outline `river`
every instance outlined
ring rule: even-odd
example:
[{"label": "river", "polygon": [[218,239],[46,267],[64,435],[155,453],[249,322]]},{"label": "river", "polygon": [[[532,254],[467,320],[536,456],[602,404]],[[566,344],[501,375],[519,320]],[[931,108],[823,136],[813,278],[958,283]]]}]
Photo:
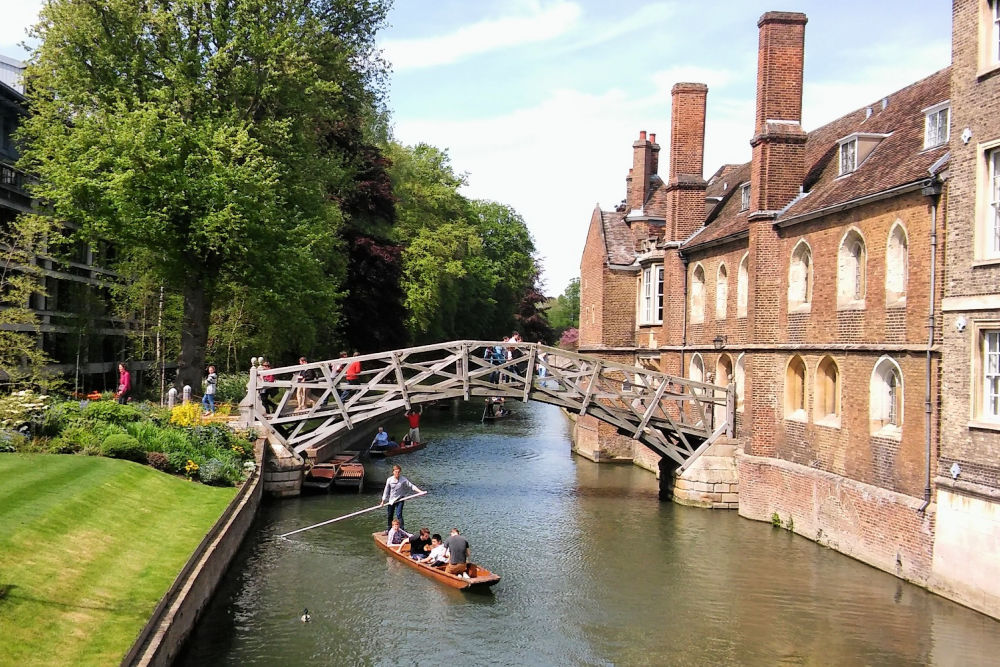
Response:
[{"label": "river", "polygon": [[[595,464],[570,454],[570,423],[557,408],[537,403],[514,403],[515,416],[493,424],[480,424],[481,405],[470,403],[426,411],[421,430],[429,448],[388,462],[368,463],[365,493],[311,496],[268,503],[178,662],[182,665],[920,665],[1000,664],[1000,623],[779,528],[741,518],[734,512],[693,509],[659,501],[655,476],[630,465]],[[376,504],[392,462],[429,495],[406,503],[405,522],[411,532],[423,524],[443,534],[456,525],[470,541],[472,557],[503,577],[489,594],[469,594],[442,586],[378,551],[370,534],[386,526],[382,510],[282,539],[276,535]],[[298,620],[304,607],[311,612],[311,623]],[[403,418],[392,435],[405,433]]]}]

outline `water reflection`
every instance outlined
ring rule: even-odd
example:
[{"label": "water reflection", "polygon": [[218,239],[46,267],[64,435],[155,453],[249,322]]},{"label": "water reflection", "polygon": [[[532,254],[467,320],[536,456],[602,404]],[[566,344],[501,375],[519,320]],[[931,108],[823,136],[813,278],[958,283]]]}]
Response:
[{"label": "water reflection", "polygon": [[[631,466],[599,465],[569,455],[568,423],[555,407],[516,403],[517,418],[480,425],[481,408],[473,404],[426,414],[422,430],[433,444],[400,460],[406,475],[431,494],[406,505],[406,523],[410,530],[426,524],[439,533],[457,525],[470,540],[473,557],[504,577],[488,595],[469,595],[437,584],[376,550],[369,533],[383,527],[384,514],[376,512],[278,541],[277,534],[375,504],[392,462],[372,462],[365,494],[306,497],[269,504],[180,663],[234,665],[309,664],[694,664],[989,664],[1000,652],[1000,624],[785,531],[739,518],[735,513],[699,510],[659,502],[654,476]],[[298,619],[303,607],[309,607],[314,621],[303,625]]]}]

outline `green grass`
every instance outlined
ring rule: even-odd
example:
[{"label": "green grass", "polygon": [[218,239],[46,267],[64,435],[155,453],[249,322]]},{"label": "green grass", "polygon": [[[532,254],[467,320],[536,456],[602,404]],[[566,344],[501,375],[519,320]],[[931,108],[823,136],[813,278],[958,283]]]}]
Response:
[{"label": "green grass", "polygon": [[98,457],[21,454],[0,454],[0,665],[107,665],[119,662],[190,555],[236,493],[236,488],[211,487],[174,477],[135,463]]}]

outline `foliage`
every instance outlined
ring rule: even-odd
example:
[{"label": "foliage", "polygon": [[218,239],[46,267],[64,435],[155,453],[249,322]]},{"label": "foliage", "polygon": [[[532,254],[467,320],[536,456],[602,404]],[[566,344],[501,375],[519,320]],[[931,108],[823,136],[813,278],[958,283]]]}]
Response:
[{"label": "foliage", "polygon": [[19,451],[23,445],[28,439],[23,434],[10,430],[4,429],[0,431],[0,453],[10,453]]},{"label": "foliage", "polygon": [[560,337],[558,344],[558,347],[565,349],[572,350],[577,349],[579,342],[579,331],[575,328],[571,328],[564,331]]},{"label": "foliage", "polygon": [[52,442],[51,450],[57,453],[74,453],[97,448],[101,445],[102,439],[96,434],[92,428],[82,424],[74,424],[64,429]]},{"label": "foliage", "polygon": [[247,389],[249,373],[220,374],[219,376],[215,400],[217,405],[220,402],[231,402],[237,404],[243,400],[247,393]]},{"label": "foliage", "polygon": [[771,516],[771,523],[773,527],[781,527],[782,523],[780,516],[777,512],[773,512]]},{"label": "foliage", "polygon": [[216,458],[212,458],[207,461],[198,470],[198,478],[205,484],[218,486],[229,485],[239,480],[241,476],[240,467],[228,464]]},{"label": "foliage", "polygon": [[50,361],[37,343],[37,320],[30,305],[35,294],[44,294],[44,280],[34,254],[36,248],[41,246],[53,230],[53,221],[49,216],[35,215],[22,215],[12,223],[5,223],[0,230],[0,377],[9,388],[20,389],[32,386],[47,386],[50,380],[43,366]]},{"label": "foliage", "polygon": [[142,444],[133,437],[126,434],[113,434],[105,438],[102,444],[102,450],[104,455],[111,458],[125,459],[142,463],[146,463],[146,452]]},{"label": "foliage", "polygon": [[60,402],[51,404],[38,420],[38,435],[49,437],[54,437],[60,434],[70,423],[79,419],[82,413],[81,402],[74,400]]},{"label": "foliage", "polygon": [[558,297],[549,300],[547,314],[548,322],[558,335],[570,328],[579,328],[580,300],[580,278],[573,278],[562,293]]},{"label": "foliage", "polygon": [[169,462],[167,457],[162,452],[151,451],[147,453],[147,463],[155,469],[166,472],[169,472]]},{"label": "foliage", "polygon": [[160,433],[164,430],[151,421],[140,421],[131,423],[126,426],[126,432],[137,440],[144,448],[148,452],[155,452],[160,451]]},{"label": "foliage", "polygon": [[344,335],[349,351],[371,352],[405,347],[408,340],[408,333],[404,324],[408,318],[404,303],[404,293],[401,284],[403,273],[403,246],[388,241],[384,241],[368,236],[353,234],[347,238],[348,251],[348,263],[345,287],[346,295],[344,302]]},{"label": "foliage", "polygon": [[115,401],[108,401],[90,401],[82,410],[83,417],[91,420],[113,424],[121,426],[141,419],[143,415],[139,409],[130,404],[120,404]]},{"label": "foliage", "polygon": [[[280,338],[275,305],[290,302],[282,316],[316,313],[334,318],[343,266],[336,235],[343,216],[336,199],[354,186],[352,156],[340,149],[336,137],[378,115],[386,68],[375,50],[374,35],[389,9],[385,0],[264,0],[254,3],[205,2],[137,3],[127,0],[56,0],[44,4],[31,36],[40,42],[25,74],[32,113],[21,128],[25,146],[21,166],[40,177],[34,194],[48,202],[56,218],[73,223],[84,240],[106,239],[120,247],[133,267],[182,297],[179,384],[199,384],[214,306],[233,302],[217,300],[238,287],[268,285],[241,305],[243,312],[266,323],[272,341]],[[322,329],[308,325],[293,343],[314,344]]]},{"label": "foliage", "polygon": [[41,394],[25,389],[0,397],[0,427],[5,429],[18,428],[35,420],[40,420],[49,406],[50,399],[46,394]]},{"label": "foliage", "polygon": [[173,408],[171,412],[170,423],[176,425],[184,427],[194,426],[201,423],[201,418],[202,414],[200,405],[190,401],[189,403],[178,405]]}]

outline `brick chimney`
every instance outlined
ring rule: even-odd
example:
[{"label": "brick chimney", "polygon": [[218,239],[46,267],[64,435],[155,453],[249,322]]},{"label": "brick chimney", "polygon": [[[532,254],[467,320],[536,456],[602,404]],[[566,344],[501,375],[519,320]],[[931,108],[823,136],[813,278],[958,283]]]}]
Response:
[{"label": "brick chimney", "polygon": [[671,128],[669,177],[667,183],[667,202],[665,240],[684,240],[697,230],[705,221],[705,194],[706,184],[703,175],[706,100],[708,89],[703,83],[676,83],[671,90]]},{"label": "brick chimney", "polygon": [[801,126],[802,88],[803,75],[805,15],[797,12],[767,12],[758,20],[759,31],[757,97],[755,131],[751,144],[753,148],[751,175],[751,219],[762,216],[772,216],[797,196],[805,174],[804,161],[804,147],[806,135]]},{"label": "brick chimney", "polygon": [[627,204],[630,209],[637,210],[642,208],[648,194],[650,178],[654,172],[654,166],[657,160],[656,155],[658,153],[659,147],[654,151],[652,142],[647,139],[647,134],[645,130],[639,132],[639,137],[633,144],[633,166],[629,173],[628,181]]}]

